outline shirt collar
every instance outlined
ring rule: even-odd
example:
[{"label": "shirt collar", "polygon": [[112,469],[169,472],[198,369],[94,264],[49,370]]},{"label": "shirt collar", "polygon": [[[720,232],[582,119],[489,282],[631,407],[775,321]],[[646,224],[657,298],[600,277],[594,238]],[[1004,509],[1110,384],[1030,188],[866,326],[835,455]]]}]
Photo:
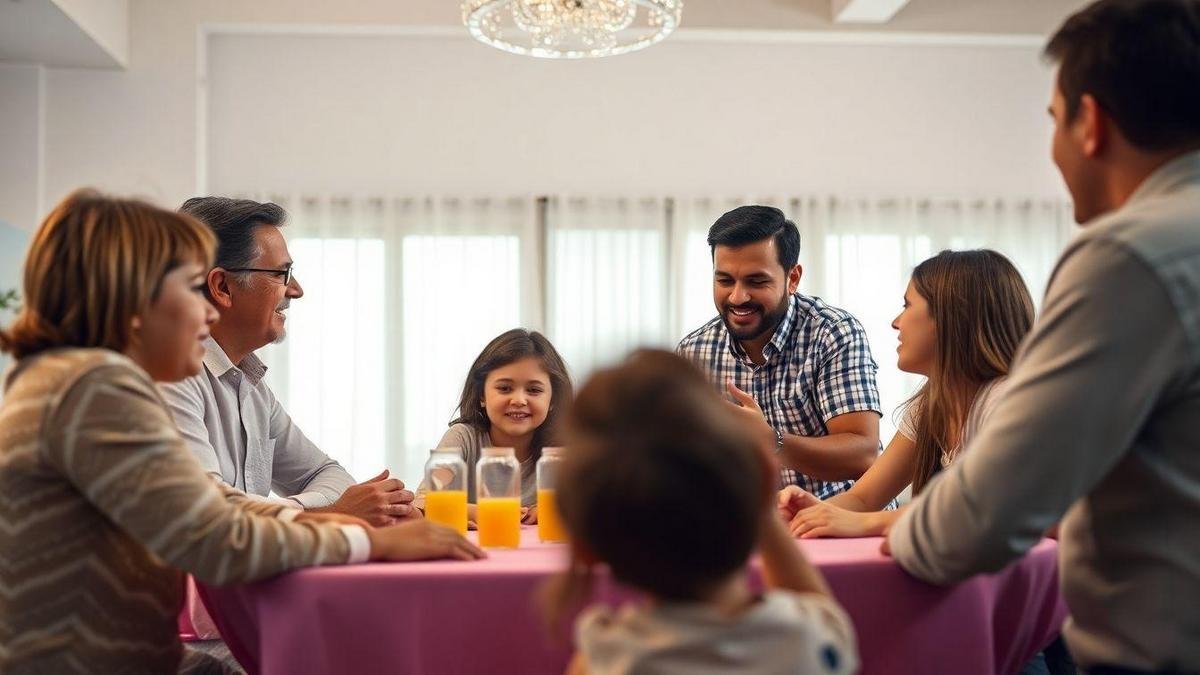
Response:
[{"label": "shirt collar", "polygon": [[[788,307],[784,317],[777,326],[771,339],[764,345],[763,356],[768,361],[776,354],[783,352],[795,322],[798,311],[799,293],[794,293],[789,296]],[[749,357],[738,341],[729,332],[723,320],[721,324],[725,331],[730,351],[735,357],[748,362]]]},{"label": "shirt collar", "polygon": [[235,365],[228,356],[220,345],[210,336],[204,342],[206,353],[203,361],[209,371],[219,378],[232,370],[236,370],[247,378],[252,386],[256,386],[265,375],[268,369],[254,353],[249,354],[239,364]]},{"label": "shirt collar", "polygon": [[[787,312],[777,327],[775,332],[772,337],[767,346],[773,348],[774,353],[782,353],[792,332],[792,328],[795,323],[798,312],[799,299],[798,294],[794,293],[789,296]],[[769,357],[771,354],[763,354]]]},{"label": "shirt collar", "polygon": [[1127,205],[1136,202],[1173,191],[1181,185],[1200,181],[1200,150],[1186,153],[1169,161],[1157,169],[1144,179],[1127,201]]}]

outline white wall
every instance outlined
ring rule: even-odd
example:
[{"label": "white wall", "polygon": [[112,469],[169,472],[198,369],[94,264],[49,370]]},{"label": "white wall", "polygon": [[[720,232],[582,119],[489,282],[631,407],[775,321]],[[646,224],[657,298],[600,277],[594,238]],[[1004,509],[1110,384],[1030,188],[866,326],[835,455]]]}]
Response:
[{"label": "white wall", "polygon": [[[12,289],[20,289],[23,260],[31,234],[41,214],[42,174],[42,111],[43,71],[41,66],[0,64],[0,294]],[[12,310],[0,310],[0,326],[7,326],[13,317]],[[0,371],[6,369],[10,361],[6,354],[0,354]]]},{"label": "white wall", "polygon": [[[198,33],[203,24],[246,23],[427,25],[453,16],[440,3],[376,1],[349,4],[290,0],[232,3],[215,0],[131,0],[129,69],[121,72],[54,69],[46,71],[46,208],[76,186],[91,185],[175,205],[204,185],[221,190],[271,183],[423,190],[680,190],[813,190],[1062,195],[1047,155],[1048,124],[1043,111],[1051,77],[1032,47],[898,46],[689,42],[685,32],[641,54],[588,63],[539,62],[501,54],[462,39],[439,37],[212,37],[211,134],[198,134]],[[261,87],[252,107],[228,95]],[[240,164],[229,147],[251,148]],[[197,165],[206,154],[210,169],[198,173]]]},{"label": "white wall", "polygon": [[[30,235],[40,215],[42,130],[42,70],[41,66],[0,64],[0,177],[0,293],[20,287],[22,263]],[[11,310],[0,310],[0,325],[7,325],[13,316]],[[0,354],[0,369],[6,368],[9,362],[6,355]]]},{"label": "white wall", "polygon": [[196,192],[196,166],[197,36],[202,24],[232,22],[423,25],[454,20],[457,3],[439,0],[358,0],[349,4],[322,0],[256,0],[252,2],[230,2],[226,0],[129,0],[129,67],[120,72],[83,69],[53,69],[47,71],[47,109],[46,188],[48,207],[77,186],[90,185],[121,194],[138,194],[166,204],[176,204]]},{"label": "white wall", "polygon": [[721,42],[681,38],[629,56],[580,62],[558,62],[510,56],[459,37],[214,35],[208,42],[208,187],[216,193],[260,188],[360,190],[402,192],[745,192],[749,193],[874,192],[907,194],[1056,195],[1060,189],[1048,157],[1049,120],[1044,111],[1052,77],[1033,46],[943,46]]},{"label": "white wall", "polygon": [[123,66],[128,64],[129,44],[129,0],[51,0],[119,64]]},{"label": "white wall", "polygon": [[28,230],[34,229],[41,214],[43,129],[43,67],[35,65],[0,64],[0,164],[0,222]]}]

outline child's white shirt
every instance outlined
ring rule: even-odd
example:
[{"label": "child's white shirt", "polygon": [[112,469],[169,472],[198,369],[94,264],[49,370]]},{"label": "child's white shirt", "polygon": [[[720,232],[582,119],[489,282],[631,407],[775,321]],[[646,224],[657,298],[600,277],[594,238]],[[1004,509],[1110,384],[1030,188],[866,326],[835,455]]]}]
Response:
[{"label": "child's white shirt", "polygon": [[690,675],[716,673],[806,674],[837,675],[856,672],[859,664],[853,626],[846,613],[832,599],[818,594],[771,590],[740,616],[727,617],[709,605],[698,603],[672,603],[652,607],[629,605],[616,609],[601,605],[584,610],[576,624],[576,643],[592,675],[610,675],[644,673]]}]

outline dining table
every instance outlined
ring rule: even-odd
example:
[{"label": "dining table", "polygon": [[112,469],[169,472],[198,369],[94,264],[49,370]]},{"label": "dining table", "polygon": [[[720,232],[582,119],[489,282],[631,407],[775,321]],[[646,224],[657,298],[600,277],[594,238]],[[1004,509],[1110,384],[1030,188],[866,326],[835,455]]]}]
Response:
[{"label": "dining table", "polygon": [[[331,566],[301,569],[260,582],[222,587],[198,585],[198,591],[229,649],[250,675],[325,673],[562,673],[573,652],[569,627],[548,628],[538,604],[538,588],[567,565],[567,545],[539,542],[536,526],[523,526],[518,549],[489,549],[486,559],[472,561],[449,560]],[[881,550],[881,537],[797,540],[797,545],[820,571],[854,623],[863,674],[903,675],[939,672],[981,675],[1013,673],[1057,636],[1067,612],[1059,591],[1056,541],[1044,539],[1025,555],[998,572],[977,575],[953,586],[937,587],[914,579]],[[613,604],[642,601],[638,593],[601,572],[595,576],[592,601]],[[746,572],[755,590],[762,586],[761,563],[752,557]]]}]

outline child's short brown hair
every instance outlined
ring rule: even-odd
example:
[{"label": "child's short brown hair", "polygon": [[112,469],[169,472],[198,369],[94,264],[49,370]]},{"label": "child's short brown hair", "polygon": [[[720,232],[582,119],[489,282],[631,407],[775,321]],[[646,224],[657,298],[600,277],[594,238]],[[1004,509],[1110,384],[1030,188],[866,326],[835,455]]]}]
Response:
[{"label": "child's short brown hair", "polygon": [[557,496],[562,516],[576,549],[608,565],[616,579],[665,600],[699,600],[744,565],[757,539],[764,502],[764,470],[753,439],[737,425],[726,402],[720,400],[698,370],[682,358],[661,350],[637,351],[618,366],[596,373],[579,393],[567,419],[567,452]]}]

